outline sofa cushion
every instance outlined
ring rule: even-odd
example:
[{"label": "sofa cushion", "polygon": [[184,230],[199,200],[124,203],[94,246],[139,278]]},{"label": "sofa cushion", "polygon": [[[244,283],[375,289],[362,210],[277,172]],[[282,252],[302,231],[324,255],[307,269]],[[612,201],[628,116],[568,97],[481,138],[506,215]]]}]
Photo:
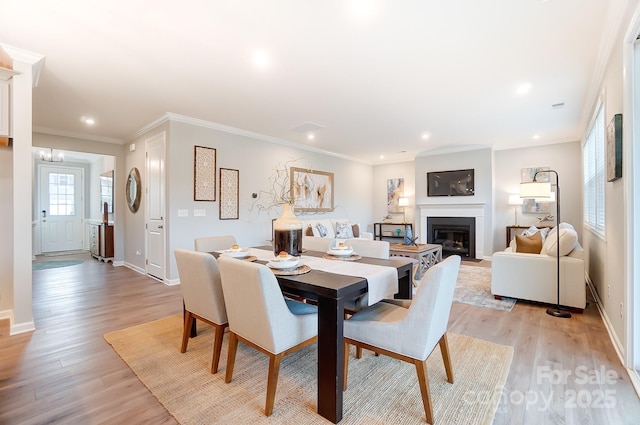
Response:
[{"label": "sofa cushion", "polygon": [[311,225],[307,225],[305,232],[305,236],[314,236],[313,233],[313,229]]},{"label": "sofa cushion", "polygon": [[516,241],[516,252],[523,253],[540,254],[543,245],[542,242],[542,237],[540,232],[536,232],[530,236],[516,235],[515,239]]},{"label": "sofa cushion", "polygon": [[354,237],[353,231],[351,226],[349,222],[345,221],[346,222],[336,222],[336,237],[338,238],[342,238],[349,239]]},{"label": "sofa cushion", "polygon": [[[571,253],[575,247],[578,241],[578,237],[577,233],[572,226],[570,228],[561,226],[559,230],[559,256],[565,256]],[[556,233],[557,229],[554,228],[547,237],[543,246],[542,253],[552,256],[556,256],[558,253],[558,243]]]},{"label": "sofa cushion", "polygon": [[352,225],[352,229],[353,237],[355,238],[359,238],[360,236],[360,227],[358,223]]},{"label": "sofa cushion", "polygon": [[317,223],[316,226],[317,229],[320,237],[327,237],[328,233],[327,234],[328,230],[327,228],[324,224],[320,223]]}]

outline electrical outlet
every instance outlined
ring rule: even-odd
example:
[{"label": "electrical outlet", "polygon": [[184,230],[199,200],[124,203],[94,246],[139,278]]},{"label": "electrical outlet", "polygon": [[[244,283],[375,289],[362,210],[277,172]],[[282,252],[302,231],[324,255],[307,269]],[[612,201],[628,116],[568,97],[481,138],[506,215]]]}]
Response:
[{"label": "electrical outlet", "polygon": [[623,318],[623,304],[621,301],[620,306],[620,317]]},{"label": "electrical outlet", "polygon": [[610,298],[611,286],[609,285],[611,284],[607,285],[607,298]]},{"label": "electrical outlet", "polygon": [[204,209],[194,209],[193,212],[193,216],[196,217],[202,217],[206,216],[206,210]]},{"label": "electrical outlet", "polygon": [[141,250],[137,250],[136,253],[136,255],[141,255]]}]

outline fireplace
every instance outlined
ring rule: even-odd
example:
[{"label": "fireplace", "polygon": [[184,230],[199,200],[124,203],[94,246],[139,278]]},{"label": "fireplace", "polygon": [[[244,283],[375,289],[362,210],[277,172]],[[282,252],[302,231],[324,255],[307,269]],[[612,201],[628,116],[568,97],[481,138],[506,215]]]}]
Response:
[{"label": "fireplace", "polygon": [[442,245],[442,254],[444,258],[450,255],[459,255],[463,258],[472,259],[476,259],[476,243],[475,239],[476,229],[475,217],[427,217],[427,242],[429,243]]}]

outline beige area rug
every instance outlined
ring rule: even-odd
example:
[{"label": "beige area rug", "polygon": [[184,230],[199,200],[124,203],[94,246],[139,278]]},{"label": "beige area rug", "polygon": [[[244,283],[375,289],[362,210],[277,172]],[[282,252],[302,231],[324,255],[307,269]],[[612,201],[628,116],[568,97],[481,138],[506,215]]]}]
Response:
[{"label": "beige area rug", "polygon": [[[219,372],[214,375],[210,374],[213,328],[199,323],[199,335],[191,340],[186,354],[179,353],[182,323],[180,314],[107,334],[105,338],[151,392],[181,424],[326,424],[331,423],[316,413],[316,343],[284,358],[281,365],[273,415],[264,417],[268,360],[266,356],[240,343],[232,383],[224,383],[228,338],[225,334]],[[455,334],[448,334],[455,379],[453,385],[447,382],[440,351],[437,346],[428,361],[428,369],[435,421],[439,424],[491,424],[512,360],[513,348]],[[349,364],[349,387],[344,394],[343,424],[424,424],[425,416],[414,366],[383,356],[376,357],[366,350],[360,360],[351,358]]]},{"label": "beige area rug", "polygon": [[491,292],[491,268],[465,265],[461,265],[459,271],[457,283],[454,295],[454,301],[461,303],[503,311],[511,311],[516,303],[516,299],[504,297],[500,300],[496,300]]}]

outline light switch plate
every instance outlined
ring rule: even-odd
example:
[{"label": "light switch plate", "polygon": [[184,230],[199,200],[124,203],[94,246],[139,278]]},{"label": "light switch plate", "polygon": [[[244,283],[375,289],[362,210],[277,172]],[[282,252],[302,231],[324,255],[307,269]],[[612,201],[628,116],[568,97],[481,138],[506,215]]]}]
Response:
[{"label": "light switch plate", "polygon": [[206,216],[206,210],[204,209],[194,209],[193,214],[195,216],[199,216],[197,217],[203,216],[201,217]]},{"label": "light switch plate", "polygon": [[188,217],[188,209],[178,209],[177,214],[178,212],[178,217]]}]

